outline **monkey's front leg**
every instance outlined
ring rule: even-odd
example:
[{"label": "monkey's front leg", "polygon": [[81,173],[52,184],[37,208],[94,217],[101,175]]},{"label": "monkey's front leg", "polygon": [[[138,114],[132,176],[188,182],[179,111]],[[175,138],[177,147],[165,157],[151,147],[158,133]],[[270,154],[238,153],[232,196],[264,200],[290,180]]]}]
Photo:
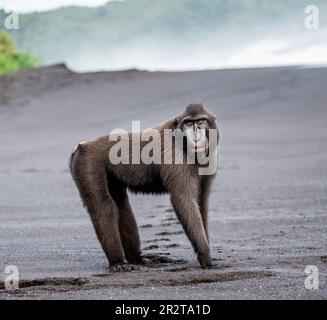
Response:
[{"label": "monkey's front leg", "polygon": [[171,194],[171,201],[178,218],[180,221],[197,255],[198,260],[202,268],[210,268],[212,264],[210,253],[209,245],[204,227],[201,216],[198,204],[195,197],[193,197],[193,193],[187,191],[182,194]]},{"label": "monkey's front leg", "polygon": [[202,178],[202,179],[199,196],[199,207],[204,227],[206,235],[208,242],[209,242],[208,220],[209,198],[212,181],[212,177],[208,177],[206,178]]}]

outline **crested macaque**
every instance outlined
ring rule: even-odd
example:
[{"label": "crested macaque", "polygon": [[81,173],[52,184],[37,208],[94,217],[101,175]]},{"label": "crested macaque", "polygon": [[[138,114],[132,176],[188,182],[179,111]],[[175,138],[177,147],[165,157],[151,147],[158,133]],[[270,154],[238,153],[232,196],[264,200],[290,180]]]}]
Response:
[{"label": "crested macaque", "polygon": [[[216,151],[219,139],[219,135],[215,116],[205,109],[202,104],[190,104],[183,113],[166,121],[150,130],[136,133],[130,132],[119,140],[118,134],[113,133],[93,141],[80,143],[75,148],[70,159],[70,169],[84,205],[89,214],[99,240],[109,262],[110,268],[115,271],[126,269],[128,265],[144,263],[144,257],[141,253],[139,233],[134,215],[128,197],[128,190],[135,193],[170,194],[171,203],[178,218],[197,255],[198,260],[202,268],[210,268],[212,264],[209,246],[208,221],[208,203],[212,183],[217,171],[212,169],[209,173],[199,174],[199,170],[204,169],[208,166],[200,161],[205,158],[216,164],[217,158]],[[152,141],[160,139],[159,148],[161,161],[150,163],[127,161],[120,163],[111,160],[110,154],[118,143],[127,142],[128,159],[133,160],[133,138],[147,132],[157,131],[157,138],[152,137]],[[167,131],[176,132],[174,142],[170,146],[168,151],[164,136]],[[174,154],[174,158],[166,164],[164,160],[169,153]],[[140,141],[140,150],[145,149],[150,139],[146,141]],[[180,155],[182,162],[173,161]],[[209,142],[213,131],[214,143]],[[183,139],[176,139],[180,135]]]}]

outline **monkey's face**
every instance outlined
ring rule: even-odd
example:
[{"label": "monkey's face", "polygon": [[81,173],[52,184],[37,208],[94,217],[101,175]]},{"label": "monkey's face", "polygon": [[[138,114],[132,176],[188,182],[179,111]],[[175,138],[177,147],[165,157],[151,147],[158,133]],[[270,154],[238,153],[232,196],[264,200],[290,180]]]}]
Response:
[{"label": "monkey's face", "polygon": [[182,128],[183,134],[185,138],[184,148],[192,153],[197,155],[206,154],[208,150],[208,136],[209,124],[208,119],[206,115],[190,115],[185,117],[182,121]]},{"label": "monkey's face", "polygon": [[209,162],[215,159],[216,151],[219,139],[219,133],[215,115],[206,110],[202,104],[191,104],[186,107],[184,112],[175,118],[174,124],[181,134],[183,139],[178,139],[178,144],[181,145],[183,151],[186,155],[188,159],[194,160],[199,166],[208,166]]}]

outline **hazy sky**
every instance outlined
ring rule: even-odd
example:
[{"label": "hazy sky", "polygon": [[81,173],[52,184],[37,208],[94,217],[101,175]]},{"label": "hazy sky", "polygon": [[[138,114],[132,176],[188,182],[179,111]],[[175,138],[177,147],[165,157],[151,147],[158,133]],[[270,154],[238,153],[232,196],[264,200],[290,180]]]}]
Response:
[{"label": "hazy sky", "polygon": [[99,6],[109,1],[107,0],[0,0],[0,9],[6,8],[10,9],[10,8],[14,7],[16,11],[23,12],[44,11],[56,8],[63,6],[72,5]]}]

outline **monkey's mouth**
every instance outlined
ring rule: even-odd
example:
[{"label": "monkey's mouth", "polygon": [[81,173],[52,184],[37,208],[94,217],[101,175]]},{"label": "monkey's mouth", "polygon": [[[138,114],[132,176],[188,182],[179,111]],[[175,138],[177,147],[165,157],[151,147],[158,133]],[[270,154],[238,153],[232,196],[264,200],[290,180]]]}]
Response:
[{"label": "monkey's mouth", "polygon": [[193,147],[195,148],[191,148],[191,152],[194,153],[205,153],[207,151],[207,147]]}]

